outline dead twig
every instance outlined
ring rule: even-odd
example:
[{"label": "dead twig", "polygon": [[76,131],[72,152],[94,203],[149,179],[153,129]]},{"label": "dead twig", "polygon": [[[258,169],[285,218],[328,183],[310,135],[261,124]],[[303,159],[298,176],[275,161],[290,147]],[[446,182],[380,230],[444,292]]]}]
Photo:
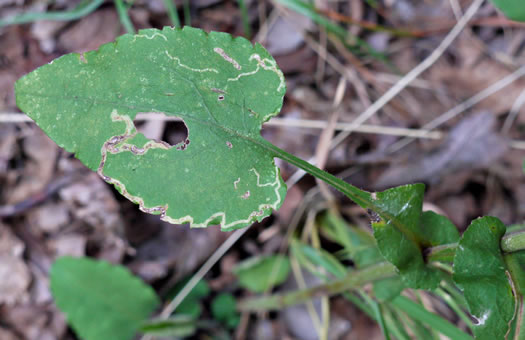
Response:
[{"label": "dead twig", "polygon": [[5,218],[14,216],[22,213],[30,209],[35,206],[40,204],[44,202],[61,189],[76,181],[81,177],[85,175],[89,171],[83,171],[67,174],[57,179],[52,182],[45,188],[40,192],[31,196],[24,200],[15,204],[9,205],[0,206],[0,218]]}]

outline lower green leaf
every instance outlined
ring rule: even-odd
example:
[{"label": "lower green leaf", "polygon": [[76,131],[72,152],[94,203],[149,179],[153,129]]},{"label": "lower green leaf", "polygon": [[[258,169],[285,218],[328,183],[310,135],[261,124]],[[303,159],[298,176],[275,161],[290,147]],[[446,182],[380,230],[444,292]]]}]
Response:
[{"label": "lower green leaf", "polygon": [[240,315],[236,308],[236,301],[234,297],[229,293],[223,293],[215,297],[211,304],[211,309],[213,317],[218,321],[228,328],[233,329],[237,327],[240,321]]},{"label": "lower green leaf", "polygon": [[504,339],[509,331],[510,324],[515,315],[515,298],[507,269],[500,248],[500,240],[506,230],[505,226],[499,219],[492,217],[484,217],[474,220],[465,232],[459,243],[454,260],[454,273],[453,278],[456,283],[463,291],[471,314],[476,320],[474,332],[477,339]]},{"label": "lower green leaf", "polygon": [[491,0],[491,2],[505,14],[509,19],[517,21],[525,21],[525,3],[521,0]]},{"label": "lower green leaf", "polygon": [[87,258],[60,257],[53,265],[51,269],[51,290],[56,303],[60,310],[65,313],[68,321],[79,337],[85,340],[98,340],[102,339],[121,340],[131,340],[142,324],[150,315],[160,302],[152,288],[133,276],[125,267],[113,265],[105,261],[97,261]]}]

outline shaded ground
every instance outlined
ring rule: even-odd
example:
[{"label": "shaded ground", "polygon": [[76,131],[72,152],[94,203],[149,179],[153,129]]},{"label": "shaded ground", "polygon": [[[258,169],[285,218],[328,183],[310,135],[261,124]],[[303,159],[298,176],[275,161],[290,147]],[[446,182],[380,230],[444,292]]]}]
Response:
[{"label": "shaded ground", "polygon": [[[246,1],[254,41],[260,41],[273,54],[286,77],[288,88],[280,124],[266,124],[262,134],[276,145],[304,159],[326,157],[325,169],[333,173],[342,173],[349,182],[370,191],[416,181],[427,183],[426,207],[445,214],[463,231],[476,216],[493,215],[510,225],[525,222],[525,179],[521,165],[525,156],[525,78],[517,78],[490,96],[483,91],[525,65],[525,26],[507,21],[489,4],[484,4],[464,31],[433,66],[366,122],[377,127],[373,133],[354,132],[330,153],[319,137],[334,114],[338,122],[351,122],[436,48],[471,2],[451,0],[419,1],[382,1],[375,10],[363,1],[315,2],[324,16],[350,23],[343,28],[366,43],[368,48],[349,49],[310,19],[269,1]],[[191,230],[186,226],[171,226],[138,211],[136,207],[47,138],[32,122],[17,123],[3,113],[17,113],[12,84],[21,76],[65,53],[91,50],[125,32],[111,2],[106,2],[98,10],[79,20],[67,22],[39,22],[0,28],[0,279],[0,339],[73,339],[61,314],[54,307],[48,287],[48,272],[53,259],[64,254],[87,255],[126,265],[164,295],[182,278],[195,271],[228,236],[217,229]],[[367,219],[363,212],[332,191],[306,195],[317,184],[310,176],[291,187],[282,209],[250,230],[206,277],[214,294],[225,291],[243,295],[230,271],[236,262],[253,255],[276,253],[285,242],[288,228],[303,228],[303,223],[294,218],[300,205],[307,207],[304,216],[323,207],[333,194],[337,208],[349,222],[367,227]],[[291,319],[286,312],[268,316],[242,316],[240,325],[230,333],[241,339],[295,338],[316,339],[308,314],[304,308],[294,311]],[[191,26],[243,35],[242,16],[236,1],[195,0],[190,4]],[[351,304],[337,297],[331,302],[333,339],[381,338],[380,330]],[[161,1],[135,1],[129,13],[136,28],[159,27],[171,24]],[[0,19],[25,11],[63,10],[74,7],[77,1],[56,1],[50,6],[41,1],[0,1]],[[185,130],[178,123],[146,122],[141,129],[168,142],[179,141]],[[403,137],[393,135],[386,127],[412,129],[394,133],[415,133],[437,119],[443,119],[430,138],[418,138],[403,148],[399,142]],[[294,175],[295,168],[279,162],[285,180]],[[335,97],[341,78],[345,79],[344,96],[339,104]],[[474,105],[464,105],[471,98],[484,98]],[[433,308],[452,315],[435,301]]]}]

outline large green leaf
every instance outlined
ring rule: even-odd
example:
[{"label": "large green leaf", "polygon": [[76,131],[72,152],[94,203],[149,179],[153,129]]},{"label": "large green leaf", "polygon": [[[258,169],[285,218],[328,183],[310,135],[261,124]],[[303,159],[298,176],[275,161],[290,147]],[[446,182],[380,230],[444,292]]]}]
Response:
[{"label": "large green leaf", "polygon": [[515,299],[509,279],[510,275],[506,267],[500,248],[500,240],[506,229],[501,221],[493,217],[483,217],[474,220],[465,232],[459,243],[454,260],[454,280],[463,291],[470,311],[477,321],[474,330],[477,339],[504,339],[515,314]]},{"label": "large green leaf", "polygon": [[[195,227],[204,227],[210,224],[220,224],[224,230],[243,227],[263,218],[279,207],[283,201],[286,189],[273,160],[273,154],[262,146],[265,142],[260,135],[261,124],[279,112],[285,90],[284,78],[275,61],[260,44],[253,45],[244,38],[232,38],[229,34],[214,32],[208,34],[201,30],[187,27],[182,30],[169,28],[141,30],[137,35],[123,35],[116,42],[103,45],[98,50],[81,54],[68,54],[22,77],[15,85],[17,104],[58,144],[76,155],[79,159],[146,212],[161,215],[161,219],[173,223],[190,223]],[[160,112],[183,119],[190,135],[186,141],[170,148],[166,143],[150,140],[136,130],[133,120],[138,112]]]},{"label": "large green leaf", "polygon": [[434,289],[439,283],[440,277],[438,272],[426,265],[423,257],[421,248],[426,241],[425,235],[422,231],[420,223],[424,189],[424,184],[413,184],[390,189],[376,194],[374,199],[374,203],[380,212],[378,217],[372,217],[376,219],[372,224],[378,247],[383,257],[396,266],[405,284],[411,288],[426,289]]},{"label": "large green leaf", "polygon": [[60,257],[53,265],[51,269],[51,290],[56,303],[60,310],[65,313],[68,321],[79,337],[85,340],[98,340],[102,339],[123,340],[132,339],[138,329],[158,305],[159,301],[153,289],[134,276],[124,267],[112,265],[104,261],[97,261],[87,258]]},{"label": "large green leaf", "polygon": [[525,4],[523,0],[491,0],[494,5],[498,8],[509,18],[516,21],[525,21]]}]

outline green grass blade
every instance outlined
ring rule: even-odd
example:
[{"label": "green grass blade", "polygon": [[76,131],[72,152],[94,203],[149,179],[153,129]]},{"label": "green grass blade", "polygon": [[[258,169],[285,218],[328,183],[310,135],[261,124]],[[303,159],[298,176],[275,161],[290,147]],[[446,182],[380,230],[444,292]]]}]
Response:
[{"label": "green grass blade", "polygon": [[135,29],[131,21],[128,13],[128,9],[126,5],[123,0],[115,0],[115,5],[121,24],[123,25],[127,32],[132,34],[135,33]]},{"label": "green grass blade", "polygon": [[179,337],[190,337],[195,333],[198,326],[197,321],[187,316],[175,316],[166,320],[155,320],[149,321],[143,325],[140,329],[141,333],[147,334],[151,336],[168,337],[166,336]]},{"label": "green grass blade", "polygon": [[315,6],[304,1],[298,0],[277,0],[277,2],[290,9],[309,18],[319,25],[325,28],[329,32],[335,35],[349,48],[356,52],[360,52],[369,55],[381,61],[386,63],[387,59],[385,55],[377,51],[366,42],[355,36],[350,37],[354,46],[348,44],[349,38],[348,33],[344,28],[330,20],[316,11]]},{"label": "green grass blade", "polygon": [[438,315],[428,311],[420,305],[403,296],[400,296],[391,301],[391,305],[406,313],[410,317],[415,320],[425,324],[454,340],[474,340],[474,338],[462,331],[447,320]]},{"label": "green grass blade", "polygon": [[37,12],[33,12],[25,13],[4,19],[0,19],[0,27],[17,24],[23,24],[41,20],[60,21],[69,21],[81,18],[95,11],[105,0],[94,0],[92,1],[83,1],[78,6],[71,10],[58,12],[53,11],[41,13]]},{"label": "green grass blade", "polygon": [[368,303],[364,301],[354,292],[345,292],[347,293],[343,293],[343,297],[345,298],[353,304],[363,312],[369,317],[372,319],[377,321],[375,312],[368,304]]},{"label": "green grass blade", "polygon": [[[401,321],[395,311],[392,310],[392,308],[385,308],[385,313],[386,320],[390,326],[389,328],[391,332],[396,339],[401,340],[412,340],[412,339],[405,328],[405,325]],[[389,307],[386,304],[385,307]]]},{"label": "green grass blade", "polygon": [[434,292],[442,299],[460,318],[467,326],[472,332],[473,330],[473,324],[470,317],[466,314],[453,297],[441,288],[439,288]]},{"label": "green grass blade", "polygon": [[244,34],[247,39],[251,39],[251,29],[249,17],[247,8],[246,4],[244,0],[238,0],[238,3],[241,14],[243,26]]},{"label": "green grass blade", "polygon": [[172,0],[162,0],[164,1],[164,5],[168,15],[171,21],[173,26],[176,28],[180,28],[180,19],[178,13],[174,4]]},{"label": "green grass blade", "polygon": [[407,314],[397,310],[396,312],[403,325],[405,326],[410,334],[413,334],[413,338],[416,339],[435,340],[439,340],[438,335],[432,332],[428,329],[421,323],[410,318]]},{"label": "green grass blade", "polygon": [[184,18],[185,26],[191,26],[191,16],[190,5],[190,1],[188,0],[184,0],[183,7],[184,14]]},{"label": "green grass blade", "polygon": [[384,339],[386,340],[390,340],[390,336],[388,327],[386,326],[385,321],[382,310],[381,311],[381,306],[379,303],[375,302],[373,306],[374,312],[376,316],[376,320],[377,320],[383,333]]}]

